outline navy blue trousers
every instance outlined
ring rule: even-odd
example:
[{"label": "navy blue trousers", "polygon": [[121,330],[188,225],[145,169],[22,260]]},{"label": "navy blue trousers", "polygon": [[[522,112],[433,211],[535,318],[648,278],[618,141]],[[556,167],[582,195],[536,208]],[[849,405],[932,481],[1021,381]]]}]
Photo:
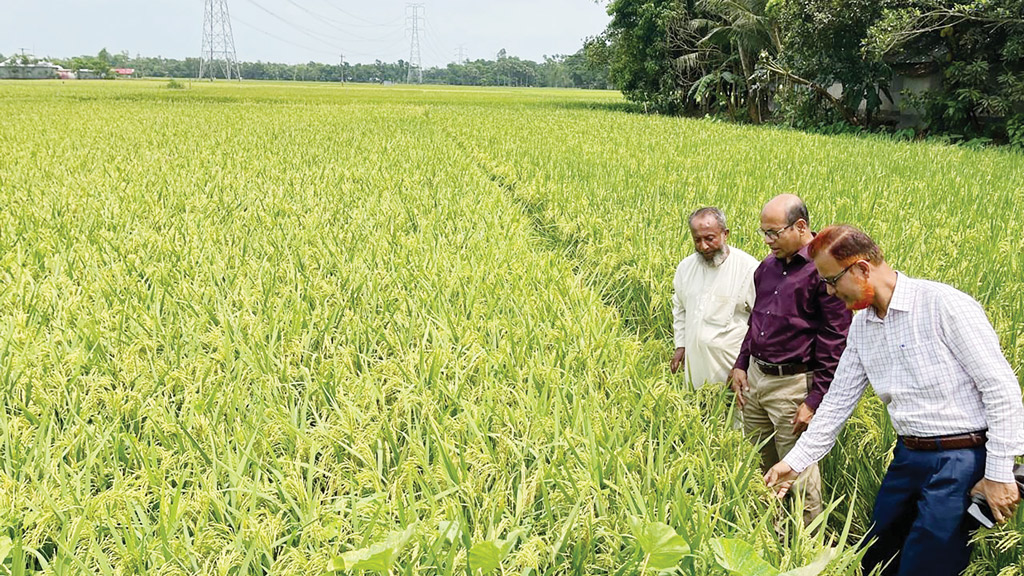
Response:
[{"label": "navy blue trousers", "polygon": [[984,446],[958,450],[924,451],[908,450],[900,440],[895,449],[894,458],[884,478],[875,502],[872,527],[867,536],[877,538],[863,559],[864,575],[879,564],[889,564],[882,573],[887,576],[935,576],[960,574],[967,566],[970,558],[969,533],[978,524],[965,512],[970,503],[969,492],[984,474],[986,452]]}]

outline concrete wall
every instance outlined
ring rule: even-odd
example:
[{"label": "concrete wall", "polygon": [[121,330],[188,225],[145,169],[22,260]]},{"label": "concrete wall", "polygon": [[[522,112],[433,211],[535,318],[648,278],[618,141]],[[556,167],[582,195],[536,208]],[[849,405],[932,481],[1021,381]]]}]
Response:
[{"label": "concrete wall", "polygon": [[[901,105],[907,98],[903,95],[904,91],[917,94],[942,88],[942,74],[937,72],[917,75],[910,75],[894,74],[890,87],[890,93],[894,99],[890,101],[885,95],[881,96],[882,102],[877,114],[897,121],[898,127],[903,128],[917,125],[919,117],[913,109],[901,110]],[[839,82],[827,87],[828,92],[838,99],[842,94],[842,86]],[[866,108],[866,102],[862,102],[859,107],[858,112],[863,114]]]},{"label": "concrete wall", "polygon": [[50,79],[57,78],[57,72],[55,67],[47,65],[0,65],[0,79]]}]

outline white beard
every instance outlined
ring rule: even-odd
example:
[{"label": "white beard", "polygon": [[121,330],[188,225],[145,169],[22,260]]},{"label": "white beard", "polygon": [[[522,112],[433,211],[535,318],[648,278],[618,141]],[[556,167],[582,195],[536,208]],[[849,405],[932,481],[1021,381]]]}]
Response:
[{"label": "white beard", "polygon": [[707,265],[714,268],[721,266],[727,258],[729,254],[729,248],[726,244],[722,249],[716,252],[710,261],[702,257],[701,260]]}]

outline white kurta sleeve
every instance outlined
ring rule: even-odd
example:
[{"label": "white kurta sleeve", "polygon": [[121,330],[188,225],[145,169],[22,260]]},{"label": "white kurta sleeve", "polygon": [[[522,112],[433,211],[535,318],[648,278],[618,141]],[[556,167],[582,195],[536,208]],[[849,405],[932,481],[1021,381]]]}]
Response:
[{"label": "white kurta sleeve", "polygon": [[676,270],[673,283],[674,293],[672,298],[674,342],[676,348],[685,347],[686,329],[686,315],[685,298],[684,271],[684,263],[681,262]]}]

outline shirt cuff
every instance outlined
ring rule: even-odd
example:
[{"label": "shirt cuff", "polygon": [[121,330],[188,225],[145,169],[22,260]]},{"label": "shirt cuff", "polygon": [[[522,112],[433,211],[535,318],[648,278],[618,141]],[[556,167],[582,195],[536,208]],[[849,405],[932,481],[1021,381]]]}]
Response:
[{"label": "shirt cuff", "polygon": [[988,453],[986,457],[985,478],[991,481],[1003,483],[1014,483],[1015,481],[1013,474],[1014,460],[1013,456],[1007,457],[998,457]]},{"label": "shirt cuff", "polygon": [[811,409],[816,412],[821,403],[823,399],[824,394],[818,390],[812,390],[807,396],[803,402]]},{"label": "shirt cuff", "polygon": [[734,369],[740,369],[745,371],[749,370],[750,357],[739,355],[734,365]]},{"label": "shirt cuff", "polygon": [[806,469],[814,463],[814,461],[801,451],[794,447],[782,460],[787,463],[794,472],[798,474],[802,473]]}]

